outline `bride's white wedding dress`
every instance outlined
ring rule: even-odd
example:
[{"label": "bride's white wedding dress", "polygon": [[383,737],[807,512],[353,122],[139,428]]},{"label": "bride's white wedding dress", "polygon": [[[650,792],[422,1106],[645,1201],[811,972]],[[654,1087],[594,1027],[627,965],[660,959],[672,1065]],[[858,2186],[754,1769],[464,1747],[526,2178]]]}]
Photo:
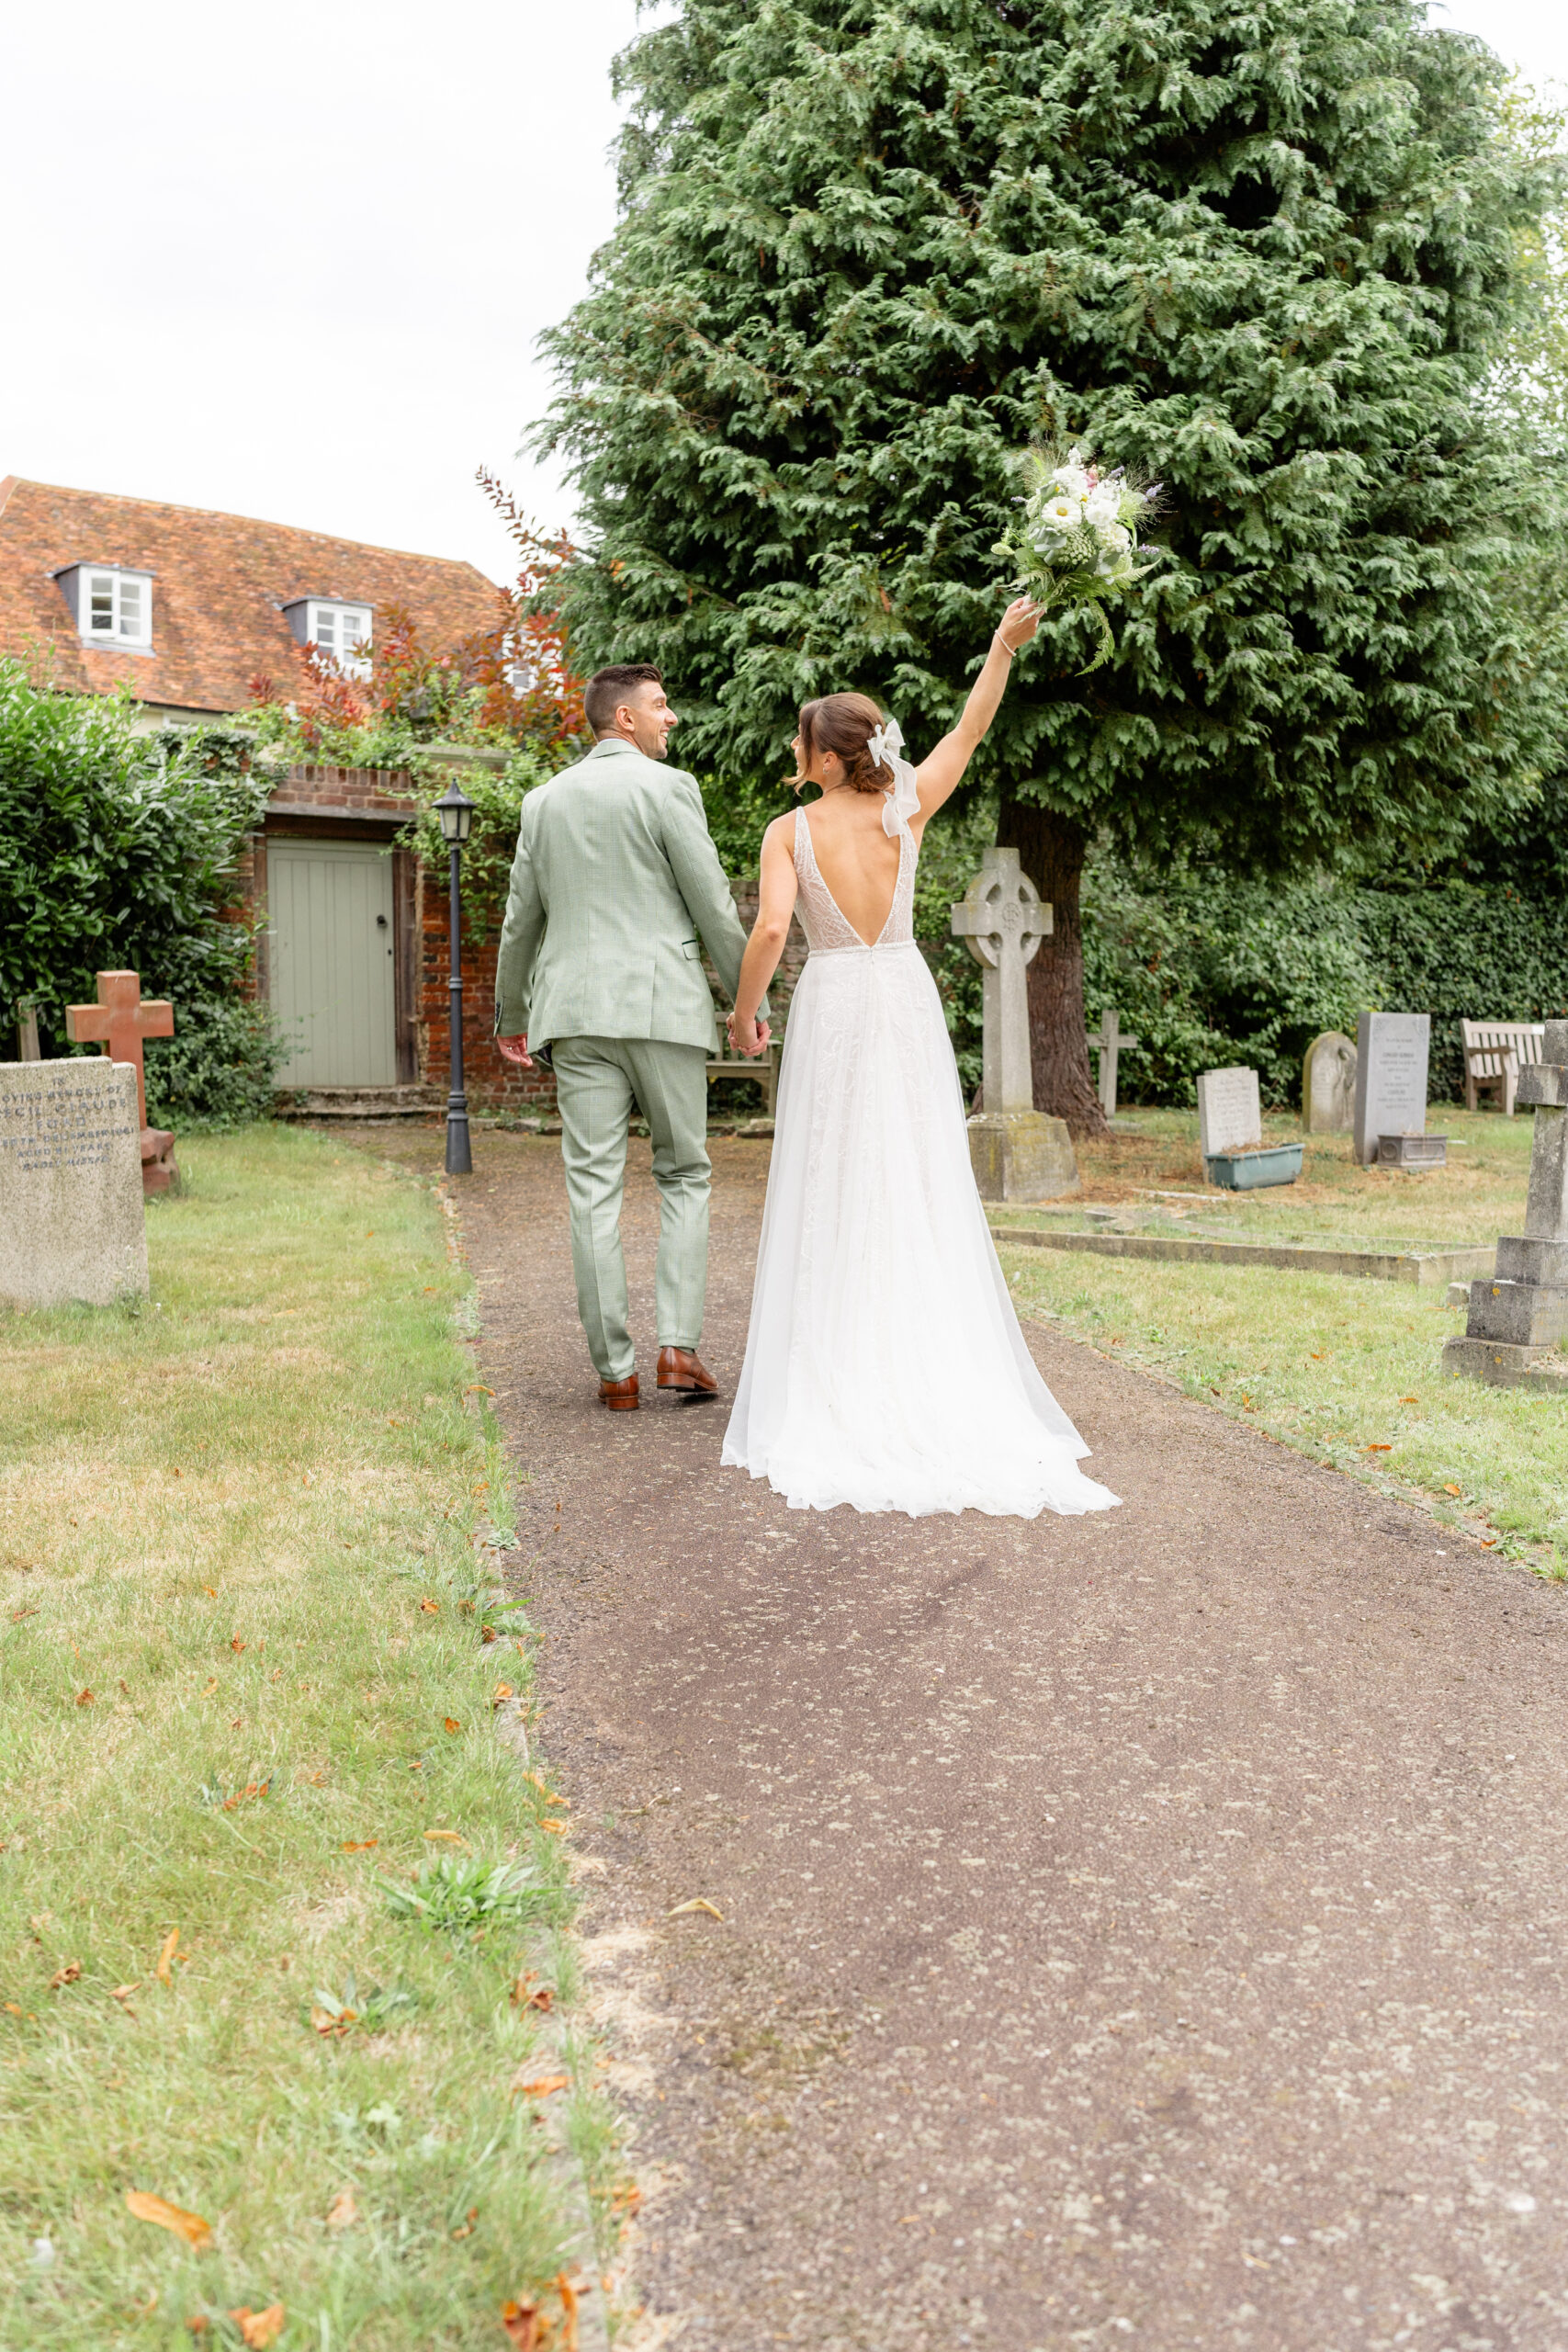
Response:
[{"label": "bride's white wedding dress", "polygon": [[1023,1342],[973,1178],[959,1080],[937,989],[911,930],[917,845],[903,815],[890,799],[885,822],[899,840],[898,876],[890,913],[870,945],[848,923],[818,871],[805,811],[794,818],[798,906],[810,951],[789,1010],[777,1099],[776,1124],[746,1356],[721,1458],[767,1480],[794,1507],[928,1514],[973,1509],[997,1515],[1077,1514],[1111,1507],[1119,1499],[1077,1467],[1089,1450],[1043,1380]]}]

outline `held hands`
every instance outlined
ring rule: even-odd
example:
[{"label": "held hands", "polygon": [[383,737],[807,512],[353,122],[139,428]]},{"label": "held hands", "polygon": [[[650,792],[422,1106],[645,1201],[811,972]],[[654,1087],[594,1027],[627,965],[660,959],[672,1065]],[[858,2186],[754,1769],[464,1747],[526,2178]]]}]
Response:
[{"label": "held hands", "polygon": [[771,1025],[765,1022],[760,1023],[754,1018],[742,1023],[733,1010],[727,1018],[727,1033],[731,1049],[748,1057],[757,1057],[766,1049],[771,1041]]},{"label": "held hands", "polygon": [[1025,594],[1010,605],[995,634],[1010,654],[1033,639],[1045,608]]},{"label": "held hands", "polygon": [[496,1041],[499,1050],[503,1057],[516,1066],[531,1069],[536,1066],[527,1051],[527,1039],[525,1035],[510,1037],[498,1037]]}]

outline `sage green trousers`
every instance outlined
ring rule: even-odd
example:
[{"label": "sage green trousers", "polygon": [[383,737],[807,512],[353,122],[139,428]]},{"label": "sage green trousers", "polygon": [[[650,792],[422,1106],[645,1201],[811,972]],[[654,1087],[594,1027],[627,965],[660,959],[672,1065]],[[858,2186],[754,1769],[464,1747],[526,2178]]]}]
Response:
[{"label": "sage green trousers", "polygon": [[695,1349],[700,1339],[705,1302],[710,1177],[706,1138],[706,1048],[683,1043],[591,1036],[555,1039],[550,1049],[557,1086],[579,1312],[592,1363],[601,1379],[624,1380],[634,1369],[625,1263],[619,1230],[628,1127],[635,1101],[650,1128],[653,1173],[662,1202],[655,1282],[658,1345]]}]

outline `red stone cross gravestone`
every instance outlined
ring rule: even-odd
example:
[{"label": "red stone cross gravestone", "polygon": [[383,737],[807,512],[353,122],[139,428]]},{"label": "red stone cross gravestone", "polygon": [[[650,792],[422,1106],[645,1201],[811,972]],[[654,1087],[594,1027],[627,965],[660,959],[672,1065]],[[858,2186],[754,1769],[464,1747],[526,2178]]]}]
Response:
[{"label": "red stone cross gravestone", "polygon": [[166,1191],[178,1180],[178,1170],[173,1155],[174,1134],[150,1128],[146,1120],[143,1039],[174,1035],[174,1009],[168,1001],[141,1001],[139,975],[133,971],[108,971],[96,974],[97,1004],[66,1007],[66,1035],[73,1043],[100,1042],[111,1061],[130,1064],[135,1069],[138,1091],[143,1188],[146,1193]]}]

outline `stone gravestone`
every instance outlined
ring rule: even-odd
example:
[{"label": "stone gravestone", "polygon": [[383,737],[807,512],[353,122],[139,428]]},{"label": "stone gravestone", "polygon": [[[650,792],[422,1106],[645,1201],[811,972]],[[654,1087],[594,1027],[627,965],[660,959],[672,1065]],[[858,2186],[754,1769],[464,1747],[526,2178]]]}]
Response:
[{"label": "stone gravestone", "polygon": [[1103,1012],[1100,1030],[1087,1033],[1089,1049],[1098,1053],[1098,1094],[1102,1111],[1108,1122],[1115,1118],[1117,1104],[1120,1051],[1137,1051],[1141,1042],[1138,1037],[1120,1033],[1119,1015],[1114,1010],[1107,1009]]},{"label": "stone gravestone", "polygon": [[1352,1129],[1358,1058],[1356,1046],[1343,1033],[1330,1032],[1319,1035],[1309,1046],[1303,1059],[1303,1125],[1308,1134],[1347,1133]]},{"label": "stone gravestone", "polygon": [[1201,1073],[1196,1080],[1200,1123],[1200,1148],[1205,1161],[1213,1157],[1261,1148],[1259,1080],[1257,1070],[1239,1066]]},{"label": "stone gravestone", "polygon": [[1075,1192],[1079,1182],[1070,1136],[1065,1121],[1034,1111],[1025,968],[1052,927],[1052,912],[1022,873],[1017,848],[991,849],[962,901],[952,907],[952,927],[983,967],[983,1111],[968,1120],[971,1158],[979,1193],[987,1201],[1038,1202]]},{"label": "stone gravestone", "polygon": [[134,1069],[138,1105],[143,1190],[148,1193],[166,1191],[179,1182],[179,1170],[174,1156],[175,1136],[169,1131],[151,1129],[146,1119],[143,1040],[174,1035],[174,1012],[170,1001],[141,1000],[139,975],[130,971],[107,971],[96,974],[97,1003],[90,1006],[76,1005],[66,1008],[66,1034],[73,1043],[99,1042],[111,1061],[130,1064]]},{"label": "stone gravestone", "polygon": [[1541,1063],[1519,1070],[1517,1105],[1534,1105],[1534,1127],[1524,1235],[1499,1239],[1494,1279],[1471,1283],[1466,1333],[1445,1343],[1443,1369],[1499,1385],[1529,1387],[1568,1396],[1568,1363],[1560,1347],[1568,1331],[1568,1020],[1545,1023]]},{"label": "stone gravestone", "polygon": [[135,1073],[122,1063],[75,1058],[0,1064],[0,1303],[15,1307],[47,1308],[76,1302],[105,1306],[129,1295],[146,1295],[149,1287]]},{"label": "stone gravestone", "polygon": [[1364,1012],[1359,1020],[1353,1118],[1353,1149],[1355,1159],[1366,1166],[1378,1159],[1380,1136],[1418,1137],[1425,1136],[1430,1020],[1428,1015]]}]

